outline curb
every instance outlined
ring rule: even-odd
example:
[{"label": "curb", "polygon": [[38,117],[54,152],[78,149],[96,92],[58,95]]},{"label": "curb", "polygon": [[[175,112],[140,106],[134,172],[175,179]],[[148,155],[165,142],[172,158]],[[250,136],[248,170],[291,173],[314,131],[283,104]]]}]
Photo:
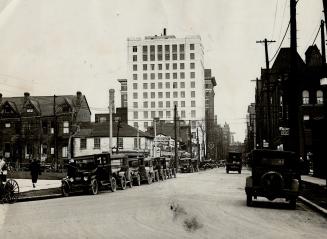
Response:
[{"label": "curb", "polygon": [[317,211],[324,216],[327,217],[327,210],[323,208],[311,201],[302,196],[297,197],[301,200],[299,201],[301,201]]},{"label": "curb", "polygon": [[52,199],[62,197],[62,194],[47,194],[49,195],[44,195],[34,196],[28,197],[18,198],[17,202],[21,202],[32,201],[41,200]]}]

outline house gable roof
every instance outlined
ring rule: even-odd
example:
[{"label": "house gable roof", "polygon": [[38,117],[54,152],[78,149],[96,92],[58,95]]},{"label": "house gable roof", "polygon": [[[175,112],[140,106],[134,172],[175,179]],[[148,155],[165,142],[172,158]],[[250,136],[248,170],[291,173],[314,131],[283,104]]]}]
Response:
[{"label": "house gable roof", "polygon": [[61,110],[57,107],[62,105],[67,104],[73,108],[71,109],[77,111],[82,108],[88,111],[91,115],[91,112],[85,96],[83,95],[81,96],[80,101],[76,95],[62,95],[58,96],[51,96],[30,96],[28,101],[23,97],[3,97],[2,100],[3,103],[0,105],[3,105],[6,101],[13,105],[17,112],[22,113],[24,112],[24,108],[27,102],[31,103],[40,114],[42,116],[52,116],[54,112],[53,106],[55,101],[56,109],[56,113]]}]

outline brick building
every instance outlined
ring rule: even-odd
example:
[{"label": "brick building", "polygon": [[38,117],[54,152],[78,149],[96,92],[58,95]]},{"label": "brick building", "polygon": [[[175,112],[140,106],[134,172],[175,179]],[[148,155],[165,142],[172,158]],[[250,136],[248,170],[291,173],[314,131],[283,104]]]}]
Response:
[{"label": "brick building", "polygon": [[69,140],[82,123],[90,122],[91,112],[86,99],[84,95],[80,92],[75,95],[47,96],[31,96],[26,92],[23,97],[4,97],[0,93],[0,150],[8,161],[19,167],[33,158],[39,159],[46,163],[58,164],[62,165],[63,159],[67,158],[68,154]]}]

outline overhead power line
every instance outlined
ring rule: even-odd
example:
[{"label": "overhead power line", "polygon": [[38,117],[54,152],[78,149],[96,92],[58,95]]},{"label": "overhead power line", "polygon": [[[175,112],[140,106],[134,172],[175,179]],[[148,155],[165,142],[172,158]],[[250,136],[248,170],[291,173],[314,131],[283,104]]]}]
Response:
[{"label": "overhead power line", "polygon": [[274,60],[278,53],[281,48],[282,45],[288,31],[290,26],[290,21],[289,21],[288,25],[283,37],[281,42],[278,48],[273,56],[269,61],[270,62],[272,62]]}]

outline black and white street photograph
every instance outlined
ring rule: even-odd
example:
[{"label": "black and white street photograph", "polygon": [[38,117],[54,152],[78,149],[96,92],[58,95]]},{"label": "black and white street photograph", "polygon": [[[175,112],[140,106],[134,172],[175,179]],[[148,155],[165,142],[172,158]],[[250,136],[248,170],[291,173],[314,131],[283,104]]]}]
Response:
[{"label": "black and white street photograph", "polygon": [[0,0],[0,239],[130,239],[178,239],[182,238],[209,239],[263,239],[321,239],[327,236],[327,63],[326,56],[327,34],[327,0],[74,0]]}]

